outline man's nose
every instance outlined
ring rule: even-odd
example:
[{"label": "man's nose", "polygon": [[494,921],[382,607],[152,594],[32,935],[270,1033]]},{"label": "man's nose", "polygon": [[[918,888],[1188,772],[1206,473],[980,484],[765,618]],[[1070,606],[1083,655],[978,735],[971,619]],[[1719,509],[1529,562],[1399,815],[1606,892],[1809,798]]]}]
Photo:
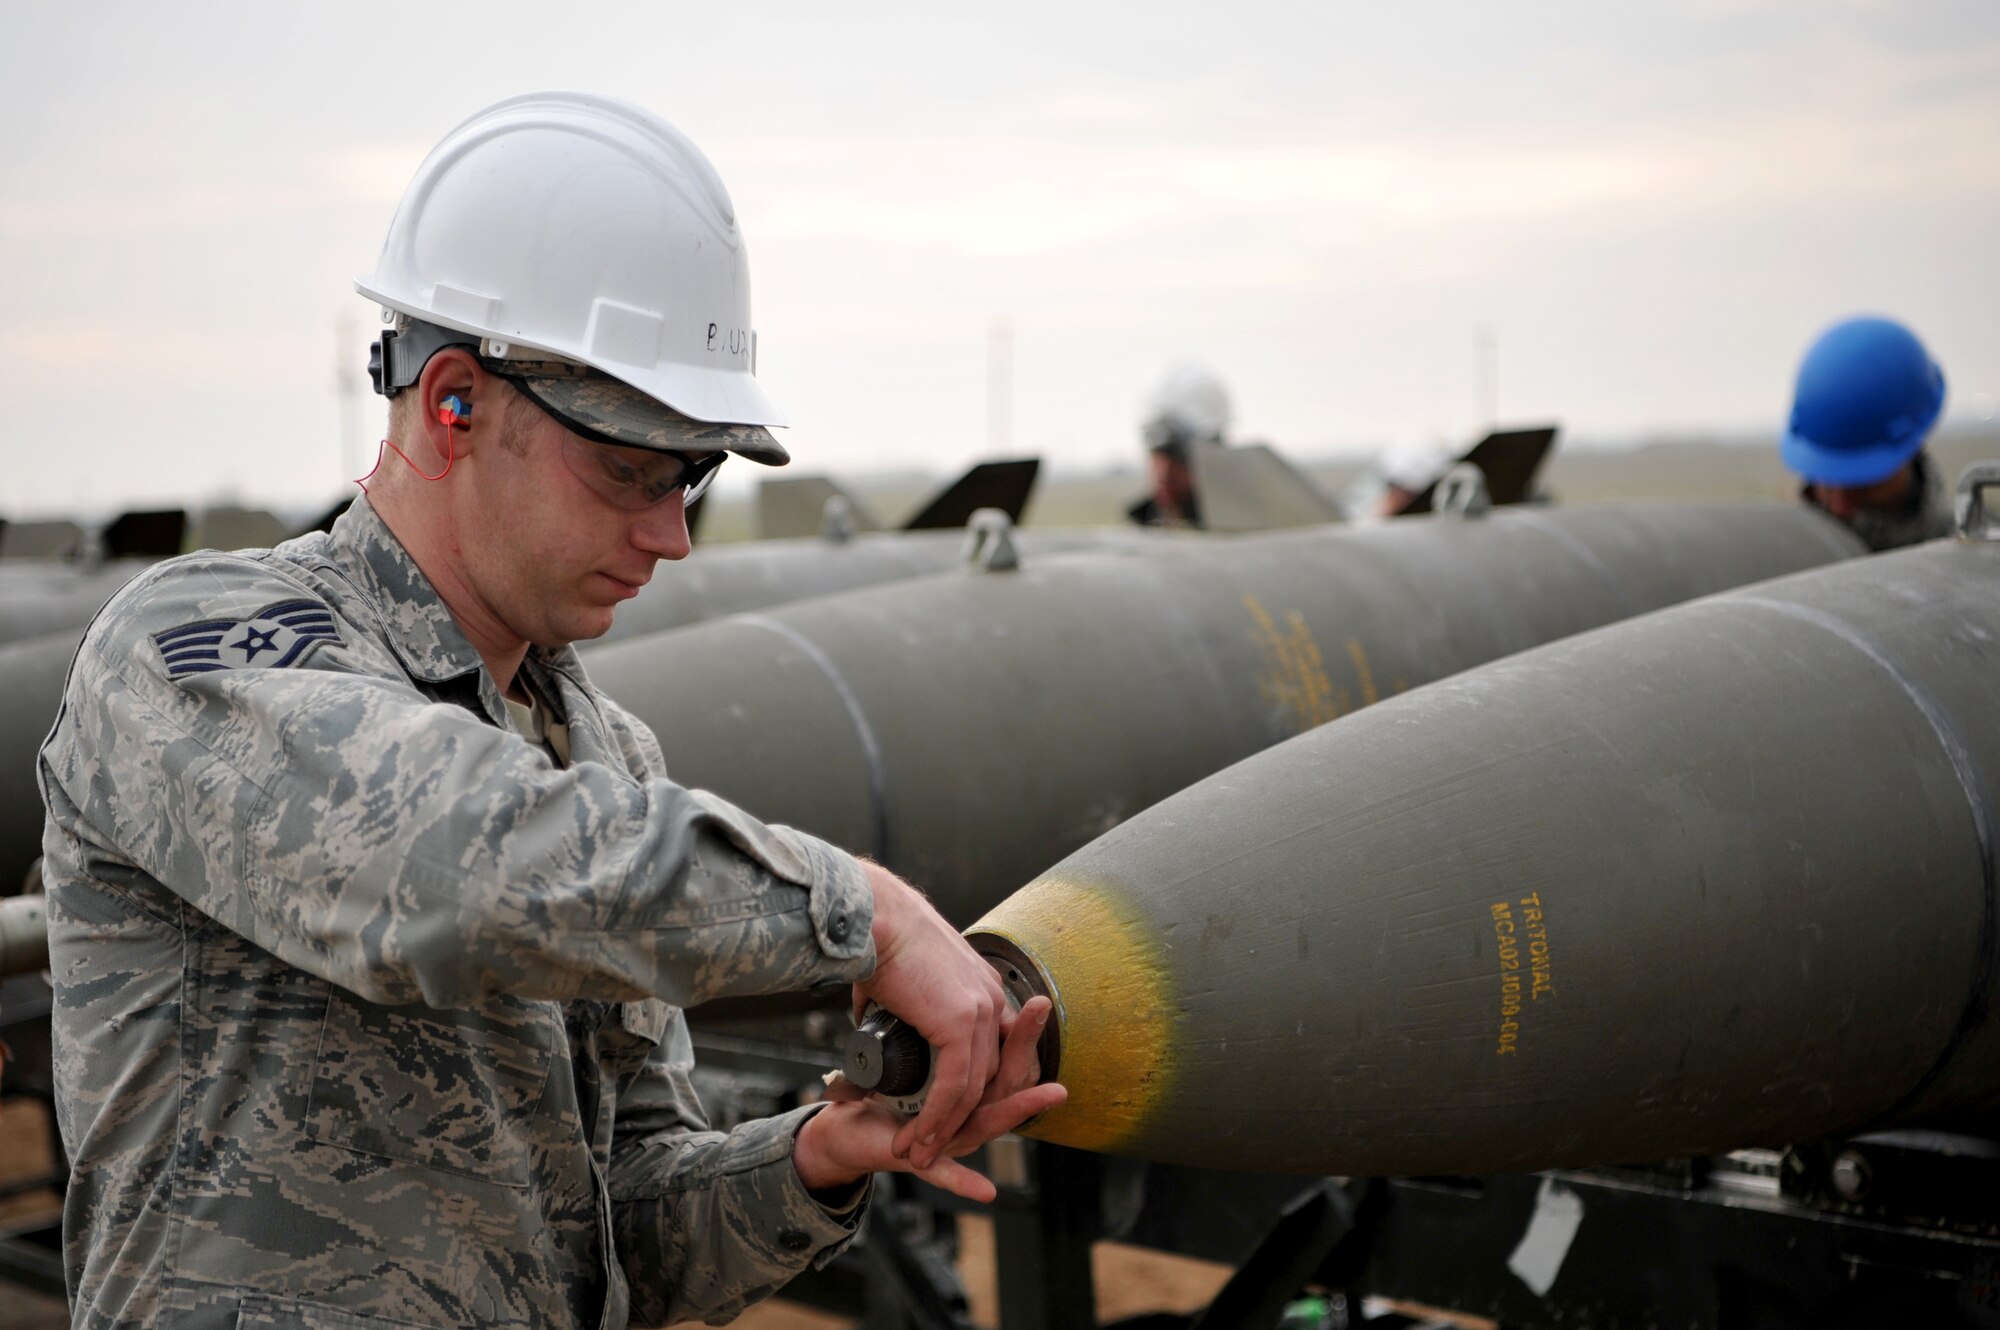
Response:
[{"label": "man's nose", "polygon": [[685,490],[678,490],[669,498],[640,512],[632,527],[631,538],[634,545],[658,558],[678,560],[686,557],[692,548],[685,512]]}]

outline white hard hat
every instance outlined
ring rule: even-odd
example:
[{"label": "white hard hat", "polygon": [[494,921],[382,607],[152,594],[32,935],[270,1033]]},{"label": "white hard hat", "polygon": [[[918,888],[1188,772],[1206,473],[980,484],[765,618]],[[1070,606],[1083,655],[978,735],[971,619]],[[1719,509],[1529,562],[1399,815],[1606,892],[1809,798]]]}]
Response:
[{"label": "white hard hat", "polygon": [[1148,397],[1143,409],[1142,429],[1148,448],[1167,451],[1184,450],[1192,442],[1222,441],[1233,417],[1228,394],[1217,374],[1201,361],[1189,359],[1177,362]]},{"label": "white hard hat", "polygon": [[1439,444],[1424,442],[1411,442],[1393,446],[1385,450],[1376,464],[1376,469],[1387,484],[1413,494],[1421,493],[1445,474],[1454,460],[1450,452]]},{"label": "white hard hat", "polygon": [[546,368],[552,358],[587,366],[625,387],[586,374],[587,385],[566,389],[561,378],[533,378],[543,405],[575,406],[577,417],[614,437],[661,447],[661,430],[646,430],[644,418],[657,402],[689,421],[744,428],[710,430],[711,443],[774,463],[786,453],[762,427],[787,423],[756,382],[747,257],[727,190],[704,153],[669,123],[635,105],[589,93],[554,91],[514,96],[476,113],[449,132],[419,167],[394,216],[373,274],[356,280],[357,289],[386,309],[438,328],[477,335],[483,356]]}]

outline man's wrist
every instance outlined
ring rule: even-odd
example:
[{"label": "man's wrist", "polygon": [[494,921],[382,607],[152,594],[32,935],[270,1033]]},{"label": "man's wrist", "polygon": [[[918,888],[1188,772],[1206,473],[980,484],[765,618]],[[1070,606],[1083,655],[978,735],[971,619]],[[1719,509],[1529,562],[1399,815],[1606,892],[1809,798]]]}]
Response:
[{"label": "man's wrist", "polygon": [[828,1197],[853,1199],[847,1196],[865,1180],[866,1174],[842,1168],[823,1147],[823,1133],[828,1129],[822,1121],[831,1105],[804,1119],[794,1134],[792,1156],[793,1166],[800,1180],[814,1199],[836,1210],[843,1207]]},{"label": "man's wrist", "polygon": [[874,909],[871,930],[871,939],[876,952],[878,964],[898,932],[903,905],[903,894],[907,889],[900,879],[886,869],[869,861],[863,861],[873,898]]}]

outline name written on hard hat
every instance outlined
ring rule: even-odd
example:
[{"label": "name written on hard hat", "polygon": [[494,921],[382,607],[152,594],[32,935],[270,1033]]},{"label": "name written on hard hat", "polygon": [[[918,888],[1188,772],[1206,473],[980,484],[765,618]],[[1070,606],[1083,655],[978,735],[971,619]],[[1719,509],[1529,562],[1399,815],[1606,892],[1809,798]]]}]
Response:
[{"label": "name written on hard hat", "polygon": [[[1527,978],[1527,1002],[1554,996],[1550,954],[1544,909],[1538,892],[1519,898],[1521,917],[1517,922],[1512,903],[1496,902],[1489,909],[1495,932],[1500,972],[1500,1017],[1495,1055],[1513,1055],[1519,1052],[1520,1019],[1523,1007],[1523,976]],[[1524,950],[1527,966],[1523,968]]]},{"label": "name written on hard hat", "polygon": [[748,329],[727,327],[710,321],[706,326],[706,350],[723,354],[732,357],[741,357],[749,354],[752,334]]}]

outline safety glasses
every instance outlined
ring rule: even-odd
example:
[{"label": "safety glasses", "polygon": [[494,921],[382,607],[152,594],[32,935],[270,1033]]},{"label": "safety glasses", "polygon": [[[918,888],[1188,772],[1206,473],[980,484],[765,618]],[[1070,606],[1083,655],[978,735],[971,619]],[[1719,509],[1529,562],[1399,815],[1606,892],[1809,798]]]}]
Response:
[{"label": "safety glasses", "polygon": [[704,494],[728,454],[722,450],[693,453],[618,443],[551,405],[533,387],[529,376],[499,374],[539,409],[566,429],[562,444],[564,464],[586,487],[618,508],[637,512],[663,503],[678,490],[686,490],[685,505],[690,506]]},{"label": "safety glasses", "polygon": [[564,464],[586,487],[615,506],[633,512],[661,504],[677,491],[686,490],[685,505],[692,505],[708,488],[728,454],[720,450],[697,455],[672,451],[607,444],[587,439],[572,432],[565,434],[562,443]]}]

